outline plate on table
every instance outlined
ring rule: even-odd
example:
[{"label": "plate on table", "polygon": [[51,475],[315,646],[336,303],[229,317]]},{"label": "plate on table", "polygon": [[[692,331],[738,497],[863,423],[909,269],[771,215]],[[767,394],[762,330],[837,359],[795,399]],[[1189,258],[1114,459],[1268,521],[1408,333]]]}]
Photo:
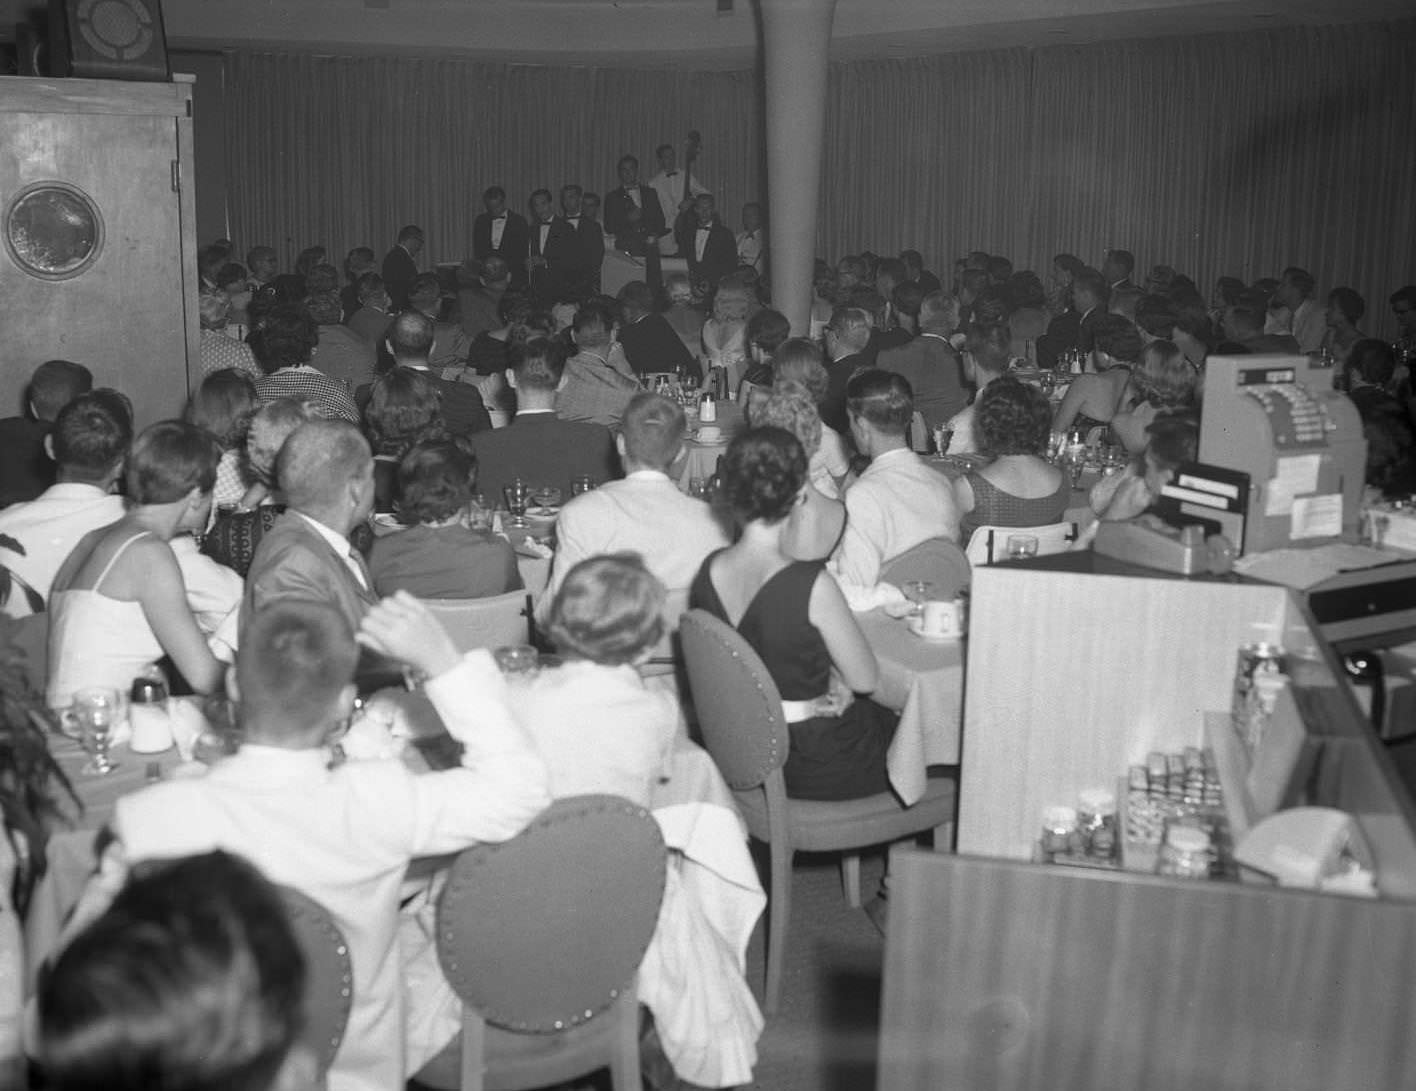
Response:
[{"label": "plate on table", "polygon": [[922,619],[916,615],[906,618],[906,625],[915,636],[930,643],[952,643],[957,641],[961,638],[961,634],[931,634],[924,631],[922,627]]},{"label": "plate on table", "polygon": [[693,430],[692,435],[693,440],[703,446],[719,446],[727,444],[730,438],[725,433],[720,430],[717,435],[706,438],[702,435],[702,428]]},{"label": "plate on table", "polygon": [[527,518],[542,519],[554,519],[558,516],[560,509],[558,506],[532,506],[527,508],[525,515]]}]

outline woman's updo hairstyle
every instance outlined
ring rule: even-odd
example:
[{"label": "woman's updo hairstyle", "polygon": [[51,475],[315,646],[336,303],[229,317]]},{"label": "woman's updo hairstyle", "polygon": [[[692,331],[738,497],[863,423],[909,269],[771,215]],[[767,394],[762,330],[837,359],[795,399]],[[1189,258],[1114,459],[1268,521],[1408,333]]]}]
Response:
[{"label": "woman's updo hairstyle", "polygon": [[666,590],[661,582],[648,571],[641,556],[631,552],[594,556],[575,565],[567,574],[551,605],[549,635],[561,652],[610,667],[633,663],[658,644],[664,634]]},{"label": "woman's updo hairstyle", "polygon": [[789,514],[806,480],[807,457],[800,441],[788,431],[777,427],[765,426],[745,429],[731,442],[723,462],[721,497],[741,525],[760,520],[769,523],[778,522]]}]

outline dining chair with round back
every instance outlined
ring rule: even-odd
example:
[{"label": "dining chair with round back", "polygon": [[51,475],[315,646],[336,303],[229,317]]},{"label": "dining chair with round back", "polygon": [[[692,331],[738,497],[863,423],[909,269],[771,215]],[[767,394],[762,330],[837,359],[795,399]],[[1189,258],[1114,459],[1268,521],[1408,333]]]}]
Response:
[{"label": "dining chair with round back", "polygon": [[1029,537],[1034,539],[1035,548],[1031,555],[1044,556],[1070,551],[1078,537],[1078,525],[1070,520],[1036,527],[984,525],[975,529],[966,548],[966,556],[973,566],[987,565],[1010,559],[1007,545],[1009,537]]},{"label": "dining chair with round back", "polygon": [[780,693],[758,654],[736,630],[706,611],[697,608],[684,615],[679,632],[703,740],[735,798],[751,836],[768,844],[770,852],[769,924],[764,1009],[774,1013],[780,1004],[786,939],[791,907],[791,863],[795,851],[846,852],[842,870],[849,904],[859,905],[859,850],[934,830],[937,849],[952,850],[957,784],[953,778],[931,777],[922,799],[908,809],[890,792],[844,801],[797,800],[786,796],[783,768],[790,744]]},{"label": "dining chair with round back", "polygon": [[481,648],[526,644],[530,638],[529,619],[531,615],[530,597],[525,590],[515,590],[501,595],[478,599],[424,599],[424,603],[443,625],[460,653]]},{"label": "dining chair with round back", "polygon": [[955,543],[943,538],[931,538],[888,560],[881,567],[879,581],[903,588],[907,582],[924,580],[932,585],[932,597],[941,600],[951,600],[970,585],[971,566],[963,550]]},{"label": "dining chair with round back", "polygon": [[343,1039],[352,1004],[352,966],[348,944],[329,912],[312,898],[289,886],[279,886],[277,890],[285,906],[290,925],[306,962],[305,1023],[303,1038],[315,1052],[322,1074],[328,1070],[336,1055]]},{"label": "dining chair with round back", "polygon": [[636,974],[655,929],[665,886],[666,849],[658,824],[647,810],[615,795],[584,795],[558,800],[511,841],[468,848],[454,862],[437,907],[436,942],[440,966],[463,1005],[462,1034],[415,1075],[417,1084],[442,1089],[519,1091],[557,1084],[609,1066],[614,1091],[641,1091]]}]

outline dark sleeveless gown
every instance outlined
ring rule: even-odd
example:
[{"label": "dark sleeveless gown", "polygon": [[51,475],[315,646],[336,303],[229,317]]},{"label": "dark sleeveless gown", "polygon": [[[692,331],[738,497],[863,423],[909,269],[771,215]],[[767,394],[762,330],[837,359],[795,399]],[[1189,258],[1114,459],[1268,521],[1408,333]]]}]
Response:
[{"label": "dark sleeveless gown", "polygon": [[[789,725],[790,751],[783,770],[787,794],[794,798],[816,800],[852,799],[889,791],[885,758],[898,721],[897,715],[866,698],[858,698],[838,717],[819,717]],[[808,618],[811,589],[824,564],[819,561],[794,562],[772,576],[759,590],[735,628],[761,657],[784,701],[810,700],[828,693],[831,662],[824,640]],[[705,609],[725,622],[731,623],[709,575],[713,554],[703,563],[690,590],[689,607]]]}]

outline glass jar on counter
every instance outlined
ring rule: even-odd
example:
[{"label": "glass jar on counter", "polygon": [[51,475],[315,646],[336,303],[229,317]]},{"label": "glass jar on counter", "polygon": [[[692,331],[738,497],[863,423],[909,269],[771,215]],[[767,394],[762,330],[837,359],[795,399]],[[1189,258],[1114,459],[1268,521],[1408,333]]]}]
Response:
[{"label": "glass jar on counter", "polygon": [[1081,791],[1078,798],[1077,821],[1087,855],[1100,859],[1108,860],[1114,857],[1118,840],[1118,828],[1116,797],[1112,791],[1100,787]]},{"label": "glass jar on counter", "polygon": [[1043,810],[1041,833],[1039,843],[1042,859],[1045,863],[1058,855],[1065,855],[1078,851],[1081,847],[1081,837],[1078,827],[1078,817],[1075,809],[1067,806],[1049,806]]},{"label": "glass jar on counter", "polygon": [[1181,878],[1206,879],[1210,877],[1214,854],[1210,836],[1204,830],[1194,826],[1171,823],[1166,832],[1165,839],[1159,850],[1156,870],[1159,875]]}]

